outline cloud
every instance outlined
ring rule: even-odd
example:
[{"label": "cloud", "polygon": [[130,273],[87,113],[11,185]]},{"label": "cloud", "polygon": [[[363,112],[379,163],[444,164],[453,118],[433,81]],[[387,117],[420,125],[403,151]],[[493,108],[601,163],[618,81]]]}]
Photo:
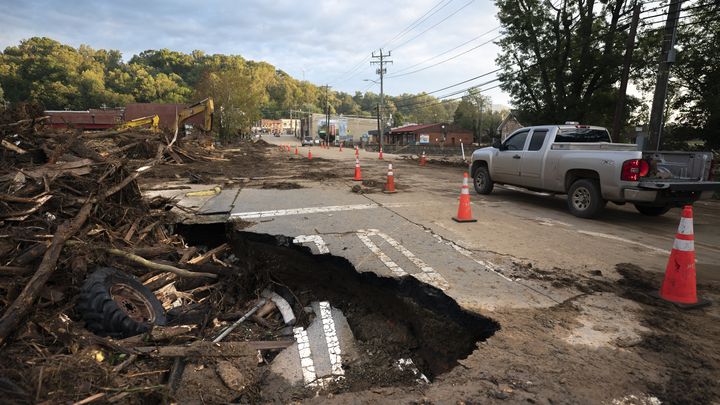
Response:
[{"label": "cloud", "polygon": [[[319,85],[330,83],[335,89],[348,92],[368,90],[378,92],[378,88],[364,79],[376,79],[375,67],[369,64],[370,53],[386,43],[386,50],[391,50],[394,63],[388,67],[388,75],[448,50],[498,25],[493,3],[482,0],[367,0],[363,1],[343,0],[206,1],[194,0],[172,1],[97,1],[5,0],[0,7],[0,48],[16,45],[20,40],[34,36],[46,36],[74,46],[86,44],[94,48],[119,49],[126,59],[144,50],[166,48],[186,52],[198,49],[208,53],[240,54],[247,59],[267,61],[297,78],[309,80]],[[493,70],[497,46],[488,44],[446,63],[410,75],[387,79],[385,89],[388,94],[410,93],[434,90]],[[424,22],[388,44],[389,41],[433,7],[438,11]],[[422,67],[462,52],[492,37],[482,38],[432,61],[417,66]],[[488,92],[496,103],[508,103],[506,95],[496,89]],[[400,45],[461,8],[455,15],[396,49]]]}]

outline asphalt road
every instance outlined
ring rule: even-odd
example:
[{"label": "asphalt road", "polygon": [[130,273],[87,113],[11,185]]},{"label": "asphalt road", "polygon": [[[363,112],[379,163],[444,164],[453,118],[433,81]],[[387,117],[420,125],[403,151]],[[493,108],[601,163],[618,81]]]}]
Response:
[{"label": "asphalt road", "polygon": [[[464,168],[438,165],[418,166],[416,161],[410,161],[386,153],[383,160],[378,160],[377,153],[360,151],[360,159],[364,178],[384,182],[388,163],[394,163],[395,180],[401,189],[399,193],[392,195],[377,193],[367,194],[363,197],[375,203],[403,203],[392,209],[395,214],[444,238],[474,251],[482,252],[496,262],[506,265],[519,261],[546,269],[558,267],[579,272],[598,270],[612,276],[616,264],[629,262],[655,272],[664,272],[680,217],[680,209],[674,209],[660,217],[649,217],[639,214],[632,205],[620,206],[610,203],[600,219],[590,220],[575,217],[567,211],[564,196],[551,196],[504,187],[497,187],[491,195],[481,196],[471,191],[473,213],[478,223],[457,224],[450,218],[455,214]],[[720,201],[702,201],[694,205],[694,218],[698,280],[720,280]],[[342,153],[336,148],[326,149],[312,147],[313,156],[338,162],[332,170],[347,175],[346,180],[336,181],[338,189],[346,194],[353,182],[349,181],[353,174],[355,156],[352,149],[345,148]],[[300,145],[292,136],[264,138],[269,142],[279,144]],[[308,147],[299,147],[299,156],[307,156]],[[334,205],[332,197],[322,200],[328,205]]]}]

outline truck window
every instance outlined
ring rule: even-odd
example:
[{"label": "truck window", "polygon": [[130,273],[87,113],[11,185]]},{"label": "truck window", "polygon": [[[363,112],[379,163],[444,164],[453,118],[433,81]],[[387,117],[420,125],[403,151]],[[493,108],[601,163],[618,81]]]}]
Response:
[{"label": "truck window", "polygon": [[583,143],[598,142],[611,142],[611,140],[608,131],[604,129],[576,128],[570,128],[566,129],[559,129],[554,142],[579,142]]},{"label": "truck window", "polygon": [[528,149],[530,151],[537,151],[541,149],[544,143],[548,130],[535,130],[532,135]]},{"label": "truck window", "polygon": [[504,145],[506,146],[507,150],[523,150],[524,146],[529,131],[525,131],[514,134],[510,138],[506,140]]}]

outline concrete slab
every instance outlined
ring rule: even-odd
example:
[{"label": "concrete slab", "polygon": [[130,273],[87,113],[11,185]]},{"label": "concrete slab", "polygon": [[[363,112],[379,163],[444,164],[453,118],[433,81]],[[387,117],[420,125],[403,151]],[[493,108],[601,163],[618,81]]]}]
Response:
[{"label": "concrete slab", "polygon": [[[243,190],[238,196],[244,209],[262,210],[263,216],[248,220],[257,222],[247,227],[245,231],[297,237],[296,243],[308,246],[315,253],[329,253],[347,258],[359,271],[371,271],[386,277],[399,277],[408,275],[442,290],[465,306],[479,310],[493,310],[499,307],[521,308],[551,306],[559,301],[543,292],[506,277],[489,263],[472,252],[444,239],[432,231],[410,221],[396,211],[411,204],[417,209],[425,203],[414,203],[409,195],[391,201],[386,195],[374,201],[362,195],[324,188],[308,188],[296,190]],[[329,211],[319,209],[341,203],[346,209]],[[232,214],[246,214],[260,211],[240,211],[237,204]],[[442,208],[432,203],[426,203],[426,210],[436,210]],[[312,212],[298,210],[308,207],[307,203],[318,209]],[[364,204],[373,204],[372,208],[357,208]]]},{"label": "concrete slab", "polygon": [[293,384],[298,384],[302,383],[309,386],[320,386],[328,381],[344,377],[343,361],[353,361],[357,359],[358,352],[355,346],[355,340],[347,320],[340,310],[331,307],[330,302],[312,302],[311,307],[316,316],[307,329],[300,327],[294,327],[295,343],[278,354],[269,367],[272,372],[278,374]]},{"label": "concrete slab", "polygon": [[228,190],[223,190],[217,195],[208,200],[198,209],[197,214],[200,215],[208,215],[230,213],[232,209],[237,196],[241,189],[226,189]]}]

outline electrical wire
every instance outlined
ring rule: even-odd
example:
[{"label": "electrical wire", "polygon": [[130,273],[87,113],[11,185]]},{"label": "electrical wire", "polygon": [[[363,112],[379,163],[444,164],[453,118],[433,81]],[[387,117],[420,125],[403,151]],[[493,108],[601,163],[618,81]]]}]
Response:
[{"label": "electrical wire", "polygon": [[393,50],[396,50],[407,44],[411,42],[420,36],[424,34],[455,15],[474,2],[476,0],[470,0],[462,6],[438,22],[427,28],[411,38],[394,47]]},{"label": "electrical wire", "polygon": [[401,73],[405,71],[442,56],[467,44],[472,42],[494,31],[495,31],[502,27],[498,25],[492,29],[481,34],[463,43],[445,51],[432,57],[426,59],[422,61],[401,69],[395,71],[395,74]]},{"label": "electrical wire", "polygon": [[434,67],[452,60],[464,55],[485,45],[489,44],[503,36],[503,33],[494,37],[489,40],[460,53],[436,63],[430,65],[425,67],[408,72],[398,74],[388,75],[387,78],[392,78],[405,76],[426,70],[430,68]]}]

